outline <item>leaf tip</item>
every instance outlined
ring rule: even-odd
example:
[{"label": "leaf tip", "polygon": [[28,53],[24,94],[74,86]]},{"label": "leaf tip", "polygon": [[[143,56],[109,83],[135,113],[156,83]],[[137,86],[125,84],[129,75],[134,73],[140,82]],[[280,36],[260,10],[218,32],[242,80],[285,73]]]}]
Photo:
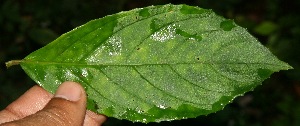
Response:
[{"label": "leaf tip", "polygon": [[12,60],[5,63],[5,64],[7,68],[8,68],[14,65],[19,65],[22,60]]},{"label": "leaf tip", "polygon": [[293,66],[292,66],[289,64],[284,62],[284,66],[283,66],[282,70],[289,70],[294,69]]},{"label": "leaf tip", "polygon": [[294,69],[294,67],[288,64],[287,63],[288,67],[287,70],[292,69]]}]

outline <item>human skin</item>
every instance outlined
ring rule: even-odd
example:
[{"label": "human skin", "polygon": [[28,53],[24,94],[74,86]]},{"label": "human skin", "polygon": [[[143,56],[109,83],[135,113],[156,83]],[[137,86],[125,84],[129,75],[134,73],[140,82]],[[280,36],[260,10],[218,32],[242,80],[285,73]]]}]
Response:
[{"label": "human skin", "polygon": [[52,126],[88,126],[97,126],[102,125],[106,118],[104,115],[99,115],[92,112],[86,109],[86,94],[84,90],[79,83],[72,82],[63,82],[60,86],[54,95],[48,92],[39,86],[34,86],[26,92],[20,97],[9,105],[3,110],[0,111],[0,126],[35,126],[39,125]]}]

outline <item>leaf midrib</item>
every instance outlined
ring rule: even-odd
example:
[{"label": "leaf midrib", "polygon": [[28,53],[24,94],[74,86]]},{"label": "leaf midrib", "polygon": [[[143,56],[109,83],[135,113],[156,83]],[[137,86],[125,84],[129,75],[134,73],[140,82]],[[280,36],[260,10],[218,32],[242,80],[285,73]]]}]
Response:
[{"label": "leaf midrib", "polygon": [[[62,62],[53,62],[39,61],[35,61],[21,60],[20,63],[23,64],[35,64],[52,65],[58,65],[75,66],[118,66],[122,67],[141,66],[151,66],[158,65],[156,66],[173,65],[191,65],[200,64],[204,64],[215,65],[213,64],[220,65],[220,64],[227,65],[264,65],[275,66],[279,66],[278,64],[264,63],[257,63],[259,62],[254,63],[236,62],[191,62],[167,63],[149,63],[133,64],[135,63],[129,64],[113,64],[105,63],[101,64],[91,63],[92,64],[84,63],[80,63]],[[287,66],[280,65],[280,67],[285,67]]]}]

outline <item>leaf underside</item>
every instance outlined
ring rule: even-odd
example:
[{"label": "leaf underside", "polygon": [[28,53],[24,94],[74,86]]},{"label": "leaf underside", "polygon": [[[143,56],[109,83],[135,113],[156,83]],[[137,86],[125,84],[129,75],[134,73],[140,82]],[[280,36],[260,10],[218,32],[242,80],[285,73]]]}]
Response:
[{"label": "leaf underside", "polygon": [[20,64],[27,74],[40,85],[53,94],[63,81],[75,81],[81,83],[86,90],[88,97],[88,109],[107,116],[139,122],[156,122],[191,118],[211,113],[220,110],[237,96],[253,89],[274,72],[291,69],[289,65],[279,60],[273,55],[243,28],[237,25],[232,21],[216,15],[212,11],[186,5],[173,5],[169,4],[162,6],[152,6],[119,13],[91,21],[65,34],[46,46],[32,53],[22,60]]}]

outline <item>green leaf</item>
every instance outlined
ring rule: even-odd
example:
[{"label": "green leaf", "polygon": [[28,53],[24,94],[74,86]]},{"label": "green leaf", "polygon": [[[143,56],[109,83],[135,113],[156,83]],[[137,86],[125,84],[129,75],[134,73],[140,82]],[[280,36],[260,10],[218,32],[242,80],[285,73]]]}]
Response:
[{"label": "green leaf", "polygon": [[210,10],[203,9],[186,5],[152,6],[119,13],[91,21],[61,36],[46,46],[28,55],[24,60],[11,62],[6,65],[20,63],[22,67],[30,77],[47,90],[53,93],[63,81],[75,81],[82,84],[88,95],[88,109],[112,117],[130,120],[136,122],[156,122],[196,117],[200,115],[205,115],[222,109],[237,96],[253,89],[274,72],[291,69],[289,65],[279,60],[273,55],[243,28],[235,24],[232,20],[228,20],[218,16]]}]

